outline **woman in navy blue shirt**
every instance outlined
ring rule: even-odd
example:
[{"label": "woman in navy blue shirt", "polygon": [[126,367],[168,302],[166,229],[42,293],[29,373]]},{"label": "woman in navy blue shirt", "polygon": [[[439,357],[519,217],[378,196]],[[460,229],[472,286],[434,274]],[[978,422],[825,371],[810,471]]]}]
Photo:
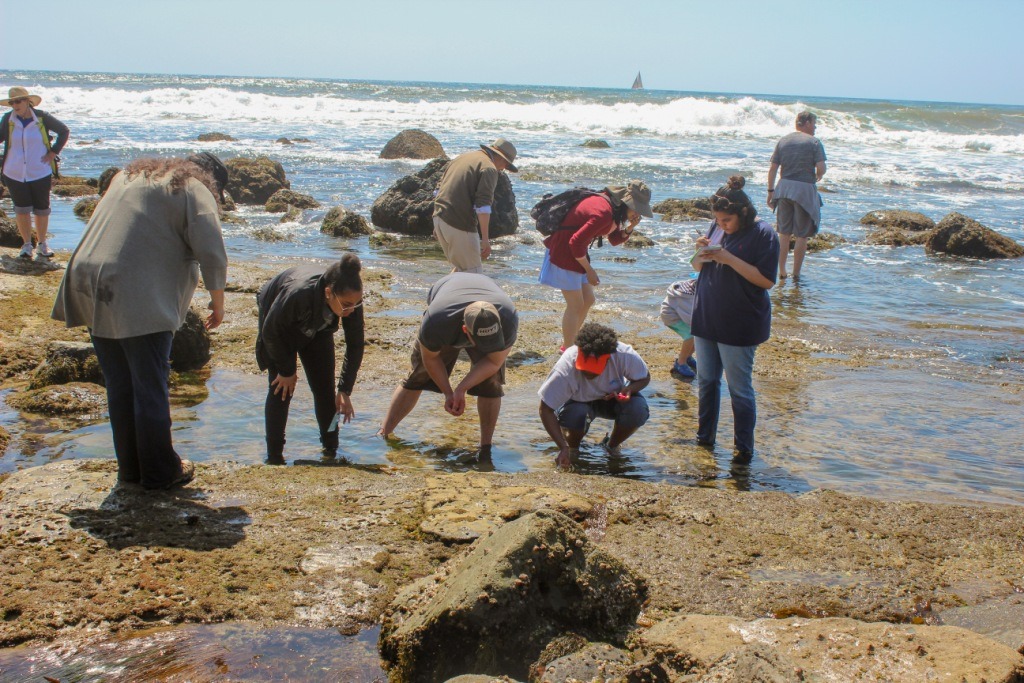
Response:
[{"label": "woman in navy blue shirt", "polygon": [[693,268],[699,272],[695,305],[691,327],[695,342],[697,357],[701,359],[697,371],[699,398],[697,443],[712,447],[716,440],[720,406],[721,379],[724,370],[730,394],[734,418],[734,446],[736,459],[749,461],[753,454],[756,407],[752,378],[753,363],[757,345],[767,340],[770,334],[771,306],[768,290],[776,284],[779,249],[778,239],[770,224],[756,219],[757,210],[743,190],[745,179],[741,176],[734,176],[710,198],[714,220],[707,235],[697,240],[698,249],[692,260]]}]

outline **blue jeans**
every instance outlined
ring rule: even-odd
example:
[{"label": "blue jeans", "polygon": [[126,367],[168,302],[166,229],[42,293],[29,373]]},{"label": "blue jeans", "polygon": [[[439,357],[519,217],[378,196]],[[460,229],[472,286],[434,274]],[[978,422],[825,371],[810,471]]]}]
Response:
[{"label": "blue jeans", "polygon": [[721,381],[724,370],[731,399],[734,421],[734,448],[745,455],[753,453],[756,416],[755,394],[752,383],[752,372],[756,346],[733,346],[716,342],[705,338],[695,337],[695,351],[698,359],[697,376],[699,396],[697,441],[707,444],[715,444],[720,411]]},{"label": "blue jeans", "polygon": [[170,369],[170,354],[173,332],[161,332],[129,338],[112,339],[93,336],[92,340],[105,381],[115,454],[118,462],[118,481],[139,483],[148,488],[163,488],[182,475],[182,461],[172,446],[168,380]]}]

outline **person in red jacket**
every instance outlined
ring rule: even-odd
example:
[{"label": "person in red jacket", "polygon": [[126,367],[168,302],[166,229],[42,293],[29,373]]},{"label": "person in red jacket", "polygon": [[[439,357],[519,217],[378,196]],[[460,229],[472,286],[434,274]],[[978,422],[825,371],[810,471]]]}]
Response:
[{"label": "person in red jacket", "polygon": [[641,180],[629,180],[626,186],[609,186],[596,195],[583,199],[568,212],[559,229],[545,239],[544,243],[547,248],[539,279],[541,283],[561,290],[567,304],[562,321],[562,350],[572,345],[595,300],[594,287],[600,284],[600,278],[590,263],[588,251],[592,241],[606,236],[612,245],[622,244],[628,239],[643,216],[652,217],[650,188]]}]

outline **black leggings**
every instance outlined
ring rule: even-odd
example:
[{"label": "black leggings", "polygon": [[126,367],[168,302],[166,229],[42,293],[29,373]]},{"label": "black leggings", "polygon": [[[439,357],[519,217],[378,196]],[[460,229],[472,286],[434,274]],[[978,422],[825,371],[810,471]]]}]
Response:
[{"label": "black leggings", "polygon": [[[314,409],[320,432],[320,441],[324,449],[338,449],[338,430],[327,431],[336,413],[335,368],[335,350],[333,332],[328,329],[316,334],[304,348],[297,352],[314,399]],[[270,383],[265,406],[265,426],[268,457],[275,458],[282,456],[285,443],[285,435],[291,397],[283,401],[280,394],[274,394],[274,387]],[[268,369],[268,382],[272,383],[278,375],[277,369],[272,365]]]}]

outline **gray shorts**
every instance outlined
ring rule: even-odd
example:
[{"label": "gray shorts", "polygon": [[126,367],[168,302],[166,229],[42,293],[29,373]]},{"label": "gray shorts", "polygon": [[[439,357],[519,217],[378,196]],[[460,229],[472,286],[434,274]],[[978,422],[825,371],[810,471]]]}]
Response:
[{"label": "gray shorts", "polygon": [[778,200],[776,211],[777,224],[776,228],[778,233],[785,235],[790,235],[800,238],[807,238],[813,236],[817,229],[810,215],[796,202],[790,199],[783,198]]}]

